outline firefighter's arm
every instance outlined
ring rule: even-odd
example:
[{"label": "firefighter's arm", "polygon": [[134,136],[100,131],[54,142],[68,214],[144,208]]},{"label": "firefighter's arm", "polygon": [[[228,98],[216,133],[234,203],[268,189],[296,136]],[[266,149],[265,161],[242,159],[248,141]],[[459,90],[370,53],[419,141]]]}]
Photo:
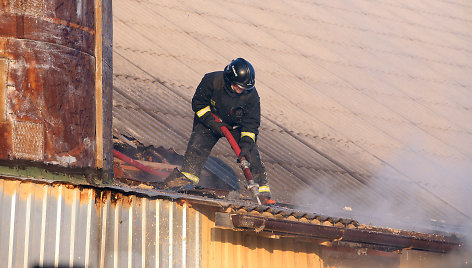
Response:
[{"label": "firefighter's arm", "polygon": [[213,89],[211,88],[209,80],[208,75],[205,75],[202,79],[198,86],[192,99],[192,109],[196,114],[199,118],[200,118],[211,111],[210,106],[210,102],[213,91]]},{"label": "firefighter's arm", "polygon": [[198,86],[194,95],[192,99],[192,108],[196,115],[199,121],[203,123],[206,127],[210,129],[215,133],[221,136],[224,136],[221,130],[221,126],[227,126],[224,123],[215,121],[213,116],[212,116],[210,104],[213,91],[213,89],[210,85],[209,79],[206,74]]},{"label": "firefighter's arm", "polygon": [[258,129],[260,125],[260,103],[258,95],[252,102],[248,103],[247,107],[247,111],[246,111],[242,120],[241,133],[241,137],[239,143],[241,149],[241,153],[238,157],[239,162],[242,157],[246,157],[252,150],[256,141],[258,133]]}]

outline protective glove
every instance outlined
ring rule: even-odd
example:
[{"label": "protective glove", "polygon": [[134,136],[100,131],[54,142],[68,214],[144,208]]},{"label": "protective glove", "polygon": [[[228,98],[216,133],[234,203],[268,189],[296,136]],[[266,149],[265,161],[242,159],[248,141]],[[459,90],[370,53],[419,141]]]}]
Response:
[{"label": "protective glove", "polygon": [[201,122],[213,132],[221,136],[224,136],[223,131],[222,133],[221,127],[224,126],[228,128],[229,130],[230,126],[222,122],[216,122],[213,116],[210,112],[208,112],[200,118]]},{"label": "protective glove", "polygon": [[238,144],[241,150],[240,154],[238,156],[237,161],[238,163],[242,161],[240,160],[244,157],[247,159],[254,146],[255,143],[254,143],[253,139],[247,136],[245,136],[240,139],[239,144]]}]

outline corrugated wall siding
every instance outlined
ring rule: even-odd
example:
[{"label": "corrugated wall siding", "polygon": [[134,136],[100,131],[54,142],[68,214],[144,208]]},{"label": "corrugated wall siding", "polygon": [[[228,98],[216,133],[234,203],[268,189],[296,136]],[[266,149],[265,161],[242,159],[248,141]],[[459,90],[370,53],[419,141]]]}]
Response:
[{"label": "corrugated wall siding", "polygon": [[0,267],[64,266],[83,267],[267,267],[322,267],[318,245],[290,238],[269,238],[253,232],[234,231],[215,227],[213,207],[204,205],[190,205],[185,202],[164,200],[96,188],[87,188],[66,184],[55,184],[21,180],[0,179]]},{"label": "corrugated wall siding", "polygon": [[94,189],[82,189],[68,185],[53,185],[22,181],[0,180],[0,253],[1,267],[31,267],[35,265],[61,265],[79,267],[201,267],[201,214],[184,204],[180,205],[175,202],[165,200],[144,198],[133,195],[128,196],[110,191],[98,191]]},{"label": "corrugated wall siding", "polygon": [[211,228],[213,222],[204,220],[203,237],[203,249],[208,251],[203,254],[208,257],[203,259],[203,267],[210,267],[214,268],[223,267],[246,268],[283,268],[290,267],[305,268],[303,267],[318,268],[323,267],[323,262],[320,258],[320,246],[312,242],[303,241],[292,238],[280,238],[278,239],[266,237],[250,232],[235,231],[226,229]]}]

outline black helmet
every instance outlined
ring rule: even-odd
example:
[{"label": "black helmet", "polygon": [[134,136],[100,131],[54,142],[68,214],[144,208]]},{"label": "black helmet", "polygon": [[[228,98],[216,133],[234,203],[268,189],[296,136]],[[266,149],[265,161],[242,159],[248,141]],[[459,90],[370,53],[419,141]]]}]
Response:
[{"label": "black helmet", "polygon": [[246,90],[250,90],[254,88],[255,82],[255,72],[253,66],[249,62],[242,58],[238,58],[233,60],[230,64],[225,67],[224,72],[225,80],[230,84],[234,83],[246,89]]}]

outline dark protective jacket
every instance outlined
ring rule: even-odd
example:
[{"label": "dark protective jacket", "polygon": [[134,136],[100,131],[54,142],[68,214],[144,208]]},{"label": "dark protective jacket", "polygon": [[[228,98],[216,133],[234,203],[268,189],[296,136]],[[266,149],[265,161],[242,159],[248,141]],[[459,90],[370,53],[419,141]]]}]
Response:
[{"label": "dark protective jacket", "polygon": [[194,125],[198,123],[199,118],[203,117],[210,110],[219,117],[225,123],[234,128],[240,128],[242,133],[254,133],[253,140],[257,136],[261,118],[260,109],[260,99],[256,89],[245,91],[241,94],[238,94],[232,90],[229,84],[225,82],[223,71],[219,71],[206,74],[202,79],[196,90],[192,100],[192,108],[195,113]]}]

